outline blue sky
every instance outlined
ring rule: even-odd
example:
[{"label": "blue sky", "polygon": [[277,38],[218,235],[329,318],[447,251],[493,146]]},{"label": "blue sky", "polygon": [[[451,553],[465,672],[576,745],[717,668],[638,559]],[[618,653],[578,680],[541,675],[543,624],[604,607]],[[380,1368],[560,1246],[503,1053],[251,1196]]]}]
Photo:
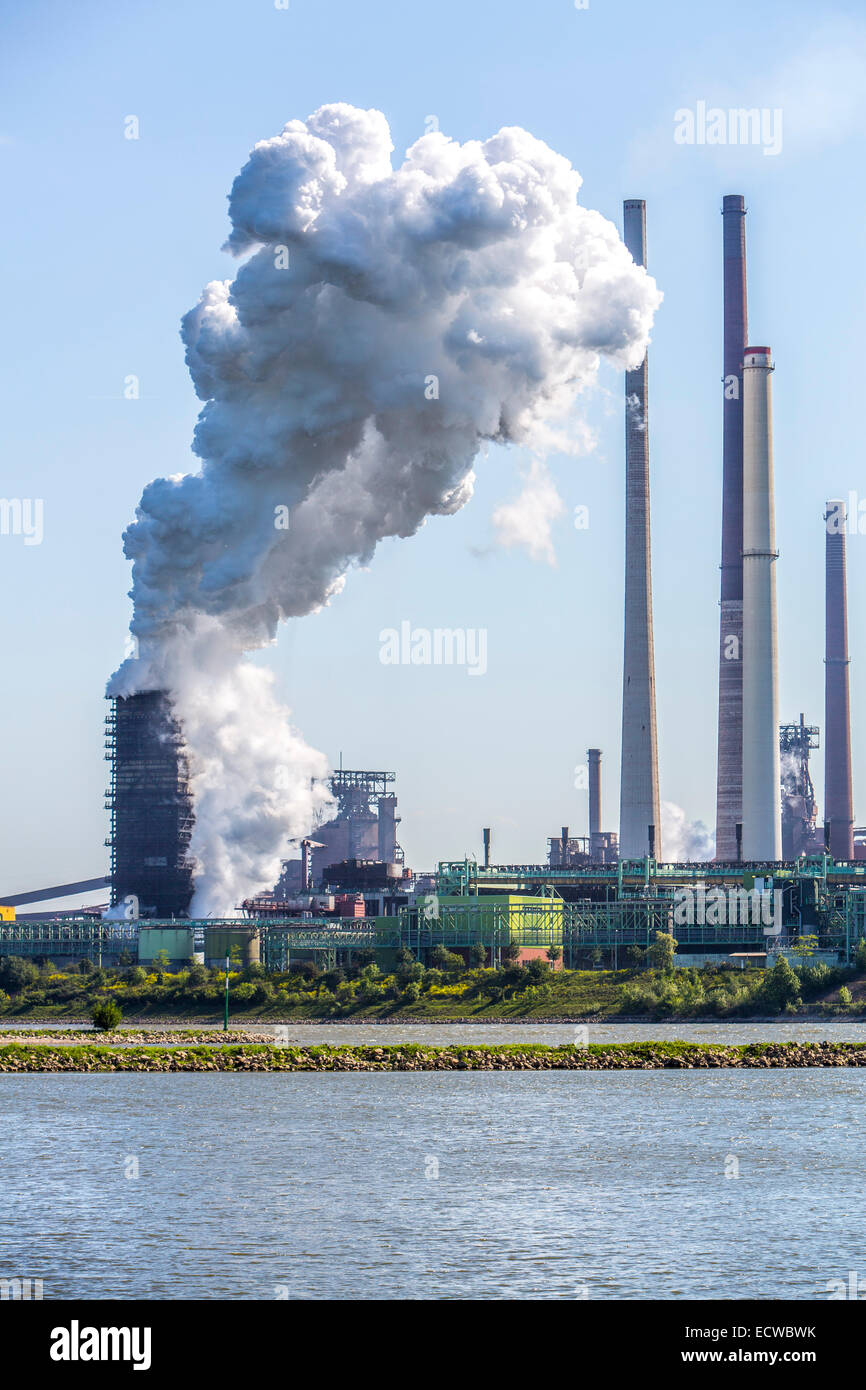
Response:
[{"label": "blue sky", "polygon": [[[102,734],[104,680],[121,660],[130,608],[120,537],[144,486],[154,475],[188,470],[197,403],[184,365],[178,323],[208,280],[233,276],[237,263],[219,250],[228,230],[225,197],[252,144],[330,100],[380,108],[390,121],[397,159],[435,114],[442,130],[460,140],[486,137],[503,125],[521,124],[571,159],[584,178],[582,201],[619,223],[623,197],[647,199],[649,266],[665,294],[651,347],[650,384],[657,671],[662,796],[711,824],[714,814],[717,619],[721,465],[721,195],[747,195],[751,340],[773,345],[782,717],[823,723],[823,499],[852,489],[865,499],[860,358],[864,303],[866,28],[860,6],[731,2],[723,8],[594,0],[582,11],[567,0],[439,0],[433,7],[380,0],[292,0],[285,11],[264,0],[201,0],[133,5],[35,3],[4,7],[0,149],[4,194],[4,359],[1,380],[2,496],[44,499],[43,544],[0,535],[3,767],[0,892],[100,873],[107,863]],[[457,517],[433,519],[411,540],[386,542],[327,611],[286,626],[267,660],[306,740],[347,764],[396,770],[406,859],[417,867],[480,849],[480,826],[492,825],[496,860],[539,859],[561,824],[585,830],[585,796],[573,783],[588,744],[605,750],[605,828],[617,828],[623,523],[622,380],[607,369],[586,413],[597,447],[585,458],[547,460],[567,507],[553,529],[557,566],[493,545],[492,510],[519,493],[526,456],[496,449],[478,463],[475,498]],[[382,666],[378,633],[406,619],[418,626],[488,629],[488,675],[474,680],[459,668]],[[675,145],[674,111],[698,103],[783,110],[783,149]],[[856,813],[866,819],[866,720],[859,718],[866,660],[866,538],[848,541]],[[574,530],[571,512],[588,505],[590,529]],[[140,378],[141,399],[123,399],[127,375]],[[128,115],[139,117],[140,139],[123,138]]]}]

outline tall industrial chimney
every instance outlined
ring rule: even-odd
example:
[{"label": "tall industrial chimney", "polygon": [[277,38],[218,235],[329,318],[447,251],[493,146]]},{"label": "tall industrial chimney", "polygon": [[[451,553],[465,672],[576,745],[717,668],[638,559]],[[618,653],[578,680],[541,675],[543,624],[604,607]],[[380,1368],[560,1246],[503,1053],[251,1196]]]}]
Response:
[{"label": "tall industrial chimney", "polygon": [[589,822],[590,852],[592,853],[594,845],[594,839],[600,831],[601,825],[601,749],[591,747],[587,752],[588,766]]},{"label": "tall industrial chimney", "polygon": [[836,861],[854,859],[851,741],[850,727],[849,660],[847,621],[846,532],[847,511],[843,501],[832,500],[827,503],[825,515],[826,540],[825,649],[825,819],[829,824],[829,852]]},{"label": "tall industrial chimney", "polygon": [[747,861],[780,861],[782,856],[780,755],[778,725],[778,654],[775,563],[778,554],[775,544],[771,384],[772,358],[768,347],[746,347],[743,368],[743,584],[742,706],[743,710],[742,815],[743,858]]},{"label": "tall industrial chimney", "polygon": [[[648,824],[660,826],[652,605],[648,421],[648,364],[646,355],[640,367],[625,374],[626,492],[624,643],[619,851],[622,858],[638,858],[646,854]],[[644,200],[624,201],[624,241],[636,265],[646,266],[646,209]]]},{"label": "tall industrial chimney", "polygon": [[743,364],[747,334],[747,311],[745,241],[745,203],[742,195],[726,195],[723,200],[724,333],[723,358],[724,381],[723,408],[723,477],[717,780],[716,860],[732,861],[737,858],[737,825],[742,819],[743,724],[743,562]]}]

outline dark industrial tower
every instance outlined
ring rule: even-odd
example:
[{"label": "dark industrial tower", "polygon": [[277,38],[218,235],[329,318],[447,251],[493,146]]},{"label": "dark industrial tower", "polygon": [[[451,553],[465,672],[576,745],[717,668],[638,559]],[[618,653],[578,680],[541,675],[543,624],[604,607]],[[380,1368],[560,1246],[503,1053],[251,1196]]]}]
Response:
[{"label": "dark industrial tower", "polygon": [[819,729],[815,726],[806,726],[804,716],[801,712],[799,722],[780,726],[780,755],[782,798],[782,859],[790,863],[803,854],[814,852],[817,816],[817,802],[809,765],[810,752],[819,747]]},{"label": "dark industrial tower", "polygon": [[[646,355],[640,367],[626,373],[626,504],[624,642],[619,853],[624,858],[637,858],[649,853],[661,858],[652,600],[648,415],[648,364]],[[624,201],[624,241],[636,265],[646,266],[646,210],[644,200]]]},{"label": "dark industrial tower", "polygon": [[845,504],[838,500],[828,501],[825,516],[826,541],[825,676],[825,800],[824,817],[829,826],[829,850],[835,860],[850,860],[854,858],[852,775],[850,723],[849,662],[847,619],[846,541],[845,536],[847,516]]},{"label": "dark industrial tower", "polygon": [[188,853],[193,823],[192,799],[188,782],[188,768],[181,731],[165,692],[152,691],[112,699],[112,712],[106,717],[106,755],[112,766],[108,805],[111,812],[111,863],[112,905],[132,894],[138,896],[141,916],[168,918],[186,914],[192,895],[192,863]]},{"label": "dark industrial tower", "polygon": [[742,638],[743,632],[743,364],[747,335],[747,309],[745,243],[745,199],[740,195],[726,195],[723,200],[724,336],[723,473],[719,682],[716,839],[716,860],[733,862],[737,857],[737,824],[742,822],[743,694]]}]

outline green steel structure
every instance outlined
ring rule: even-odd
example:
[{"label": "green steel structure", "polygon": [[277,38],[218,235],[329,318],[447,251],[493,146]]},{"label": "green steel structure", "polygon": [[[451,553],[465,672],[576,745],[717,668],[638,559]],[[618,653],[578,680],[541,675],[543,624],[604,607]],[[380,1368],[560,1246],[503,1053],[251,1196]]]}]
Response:
[{"label": "green steel structure", "polygon": [[570,868],[534,864],[502,865],[485,868],[474,860],[440,861],[437,874],[437,890],[440,895],[478,896],[488,893],[536,893],[588,886],[620,896],[649,887],[664,891],[677,886],[703,882],[750,887],[756,877],[771,877],[779,883],[810,880],[820,885],[866,887],[866,861],[835,862],[826,854],[789,863],[703,863],[665,864],[652,859],[622,860],[613,865]]},{"label": "green steel structure", "polygon": [[673,887],[604,901],[566,901],[554,893],[528,896],[514,893],[429,896],[393,915],[361,918],[209,919],[103,923],[90,918],[0,924],[0,954],[53,958],[69,957],[114,958],[125,948],[136,955],[140,929],[189,933],[186,942],[203,941],[206,933],[221,932],[226,938],[258,936],[261,962],[269,969],[285,970],[294,960],[311,954],[332,965],[362,950],[374,950],[383,965],[390,965],[397,949],[404,946],[425,962],[438,944],[459,952],[479,942],[487,948],[489,962],[499,964],[504,944],[545,950],[559,946],[566,967],[581,964],[585,950],[651,945],[657,932],[673,932],[681,951],[754,952],[789,943],[796,936],[817,935],[821,947],[851,959],[860,939],[866,939],[866,886],[853,888],[807,879],[785,891],[785,912],[780,936],[767,936],[760,923],[724,927],[677,924]]},{"label": "green steel structure", "polygon": [[134,923],[104,923],[97,919],[89,918],[74,919],[64,918],[34,923],[0,923],[0,955],[14,955],[32,957],[87,957],[100,963],[104,956],[118,956],[125,948],[135,957],[138,947],[138,925]]}]

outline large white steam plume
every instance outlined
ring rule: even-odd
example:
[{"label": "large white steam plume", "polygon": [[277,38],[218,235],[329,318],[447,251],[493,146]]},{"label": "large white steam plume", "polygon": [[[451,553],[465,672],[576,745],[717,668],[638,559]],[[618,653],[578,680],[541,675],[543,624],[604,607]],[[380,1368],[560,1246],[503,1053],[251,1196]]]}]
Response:
[{"label": "large white steam plume", "polygon": [[185,729],[194,774],[198,912],[225,911],[243,894],[273,882],[286,840],[306,832],[324,798],[325,761],[292,732],[266,672],[244,661],[244,653],[274,641],[280,620],[313,612],[337,593],[351,564],[368,561],[382,537],[412,535],[429,515],[453,513],[471,496],[473,460],[487,441],[567,449],[575,396],[594,381],[602,355],[623,369],[641,362],[660,293],[642,268],[635,267],[611,222],[577,204],[581,178],[565,159],[520,128],[506,128],[487,141],[459,144],[438,133],[424,135],[393,170],[389,127],[382,113],[335,103],[258,144],[231,188],[229,250],[245,259],[233,282],[212,282],[182,322],[187,362],[203,407],[193,439],[200,471],[156,480],[146,488],[124,543],[133,564],[134,631],[140,654],[123,665],[110,684],[112,694],[168,688]]}]

